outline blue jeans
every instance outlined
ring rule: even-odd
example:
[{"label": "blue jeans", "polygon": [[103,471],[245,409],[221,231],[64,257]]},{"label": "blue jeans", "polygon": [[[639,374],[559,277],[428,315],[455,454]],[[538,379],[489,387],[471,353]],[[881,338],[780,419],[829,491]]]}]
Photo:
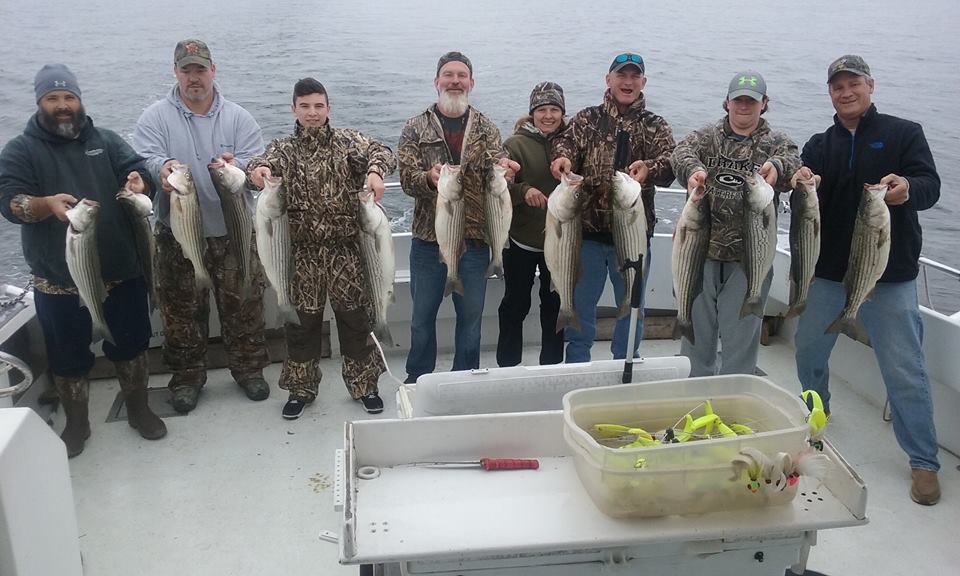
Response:
[{"label": "blue jeans", "polygon": [[[411,323],[411,344],[406,363],[406,371],[409,377],[415,378],[434,371],[436,367],[437,346],[436,319],[442,301],[448,267],[440,260],[438,243],[412,238],[410,254],[410,287],[413,304],[413,311]],[[455,353],[452,371],[479,368],[481,325],[487,278],[486,269],[489,263],[490,253],[487,243],[467,239],[466,249],[459,261],[459,271],[464,287],[464,295],[452,294],[456,315],[455,342]]]},{"label": "blue jeans", "polygon": [[[862,305],[858,316],[866,328],[886,387],[892,413],[893,430],[900,447],[908,454],[911,468],[939,471],[937,439],[933,421],[933,410],[922,347],[923,333],[916,292],[916,280],[897,283],[878,283],[871,299]],[[845,290],[842,283],[817,278],[811,286],[806,309],[800,317],[795,339],[798,377],[804,390],[813,389],[823,398],[825,409],[829,410],[829,373],[828,360],[839,334],[825,334],[826,328],[837,318],[845,304]]]},{"label": "blue jeans", "polygon": [[[566,346],[566,363],[585,362],[591,361],[591,350],[596,334],[596,309],[603,292],[608,275],[612,284],[618,308],[623,299],[626,290],[624,277],[617,268],[616,259],[616,250],[613,245],[591,240],[584,240],[581,249],[581,276],[575,288],[574,299],[574,306],[580,326],[580,331],[570,327],[565,329]],[[611,347],[613,359],[625,359],[626,355],[630,315],[616,321]],[[640,311],[636,328],[634,358],[638,355],[639,347],[643,332],[643,308],[645,294],[641,294]],[[642,289],[645,293],[645,286],[650,267],[650,248],[648,239],[647,254],[644,264],[644,278]]]}]

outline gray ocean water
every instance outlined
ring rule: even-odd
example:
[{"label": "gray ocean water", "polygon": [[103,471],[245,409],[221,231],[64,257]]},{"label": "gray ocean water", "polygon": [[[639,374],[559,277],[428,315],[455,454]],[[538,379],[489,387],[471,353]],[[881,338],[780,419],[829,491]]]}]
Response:
[{"label": "gray ocean water", "polygon": [[[640,52],[647,62],[647,106],[670,121],[677,139],[723,115],[721,105],[729,77],[743,69],[756,69],[766,77],[771,104],[766,118],[801,144],[833,122],[825,81],[826,67],[833,58],[846,53],[859,53],[870,63],[876,82],[874,101],[880,110],[922,123],[944,184],[940,204],[922,214],[924,255],[960,269],[956,242],[960,205],[955,184],[960,178],[960,120],[954,100],[960,92],[960,49],[955,39],[960,7],[956,0],[869,0],[782,2],[708,0],[591,2],[569,0],[405,1],[234,0],[229,2],[118,0],[2,0],[0,8],[0,147],[20,132],[35,109],[32,80],[41,65],[60,61],[71,67],[80,80],[85,108],[99,127],[111,128],[130,140],[137,117],[146,106],[165,95],[173,83],[172,54],[176,41],[195,36],[211,46],[221,92],[253,113],[268,140],[291,131],[290,92],[296,79],[313,75],[329,89],[334,125],[357,128],[395,148],[404,120],[422,111],[436,98],[432,82],[438,56],[449,50],[461,50],[473,60],[476,85],[471,102],[497,122],[505,137],[526,109],[529,91],[538,81],[551,80],[563,85],[569,113],[600,102],[604,88],[604,75],[612,56],[624,51]],[[26,283],[29,273],[20,252],[18,227],[0,218],[0,282]],[[949,313],[960,309],[960,284],[932,272],[931,293],[936,308]],[[384,199],[396,230],[408,229],[412,203],[400,194]],[[671,231],[680,208],[678,200],[658,200],[659,231]]]}]

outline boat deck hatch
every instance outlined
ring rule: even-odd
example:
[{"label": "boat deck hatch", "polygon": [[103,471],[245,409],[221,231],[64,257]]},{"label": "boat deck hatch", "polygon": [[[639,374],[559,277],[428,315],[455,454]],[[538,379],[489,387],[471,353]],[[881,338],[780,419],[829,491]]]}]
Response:
[{"label": "boat deck hatch", "polygon": [[[161,418],[186,415],[175,411],[171,403],[171,397],[170,390],[165,387],[158,387],[154,388],[148,388],[148,404],[151,410]],[[126,406],[124,402],[122,392],[118,392],[109,411],[105,422],[127,421],[127,413]]]}]

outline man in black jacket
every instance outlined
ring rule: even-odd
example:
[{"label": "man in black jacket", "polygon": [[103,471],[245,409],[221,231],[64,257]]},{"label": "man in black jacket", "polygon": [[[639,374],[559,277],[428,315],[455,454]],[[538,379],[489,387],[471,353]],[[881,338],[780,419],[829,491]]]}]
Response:
[{"label": "man in black jacket", "polygon": [[81,90],[73,73],[62,64],[46,65],[37,73],[34,84],[38,108],[22,135],[11,140],[0,154],[0,211],[6,219],[21,226],[23,253],[32,273],[36,311],[44,336],[50,367],[67,420],[62,436],[69,457],[78,456],[91,433],[88,415],[88,373],[93,365],[91,317],[82,304],[66,262],[67,210],[83,199],[100,203],[96,233],[101,275],[108,291],[103,307],[106,324],[116,340],[103,342],[103,353],[116,364],[117,376],[127,404],[129,423],[146,439],[157,439],[167,434],[164,422],[147,407],[147,348],[151,332],[142,259],[150,256],[138,254],[133,221],[115,197],[123,187],[136,194],[151,194],[150,180],[142,159],[114,132],[94,127],[81,102]]},{"label": "man in black jacket", "polygon": [[805,311],[800,318],[795,340],[798,375],[804,390],[814,390],[820,395],[829,414],[828,360],[838,334],[824,332],[845,306],[844,281],[857,212],[864,184],[878,184],[889,186],[884,199],[889,209],[891,226],[889,262],[870,299],[860,309],[859,316],[865,326],[880,367],[892,411],[894,434],[902,449],[907,453],[912,471],[911,498],[919,504],[934,505],[939,499],[937,443],[928,378],[922,348],[922,328],[916,290],[922,234],[916,212],[930,208],[939,200],[940,180],[920,124],[880,113],[870,101],[875,85],[868,66],[860,56],[846,55],[833,62],[828,69],[829,92],[836,112],[833,126],[811,138],[804,147],[799,178],[819,177],[822,249]]}]

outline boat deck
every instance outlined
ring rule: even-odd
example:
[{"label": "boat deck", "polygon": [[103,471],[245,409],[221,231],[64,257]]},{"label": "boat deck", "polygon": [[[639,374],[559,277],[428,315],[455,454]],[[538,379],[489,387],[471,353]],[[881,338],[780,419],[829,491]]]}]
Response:
[{"label": "boat deck", "polygon": [[[166,418],[170,435],[159,441],[142,440],[124,421],[106,422],[118,390],[116,380],[96,380],[91,387],[90,409],[93,434],[82,455],[70,461],[84,567],[87,576],[186,574],[208,575],[317,574],[357,574],[357,566],[339,566],[337,546],[317,538],[322,529],[339,533],[340,514],[333,509],[334,451],[342,446],[344,421],[394,417],[396,384],[385,374],[380,389],[386,405],[384,415],[369,416],[347,395],[340,376],[339,359],[323,360],[324,377],[317,402],[297,421],[286,421],[279,415],[287,394],[274,386],[269,400],[249,402],[224,369],[211,371],[197,409],[188,415]],[[895,442],[891,426],[881,419],[881,410],[834,377],[832,403],[834,410],[826,436],[862,477],[869,490],[866,526],[820,531],[818,544],[811,550],[808,568],[829,575],[947,573],[960,563],[960,549],[955,544],[955,523],[960,514],[960,459],[941,449],[943,500],[934,508],[915,505],[908,496],[910,476],[906,458]],[[770,346],[762,347],[759,367],[775,382],[799,392],[792,350],[786,341],[774,337]],[[679,341],[652,340],[642,343],[644,356],[676,355]],[[388,353],[388,363],[395,376],[403,377],[404,354]],[[596,359],[610,358],[607,342],[595,344]],[[266,371],[267,381],[276,383],[281,365],[273,363]],[[482,354],[481,366],[496,366],[492,348]],[[165,387],[168,374],[151,376],[151,387]],[[537,350],[525,350],[525,362],[536,364]],[[439,368],[450,366],[452,354],[440,354]],[[63,422],[57,414],[54,427],[59,431]]]}]

